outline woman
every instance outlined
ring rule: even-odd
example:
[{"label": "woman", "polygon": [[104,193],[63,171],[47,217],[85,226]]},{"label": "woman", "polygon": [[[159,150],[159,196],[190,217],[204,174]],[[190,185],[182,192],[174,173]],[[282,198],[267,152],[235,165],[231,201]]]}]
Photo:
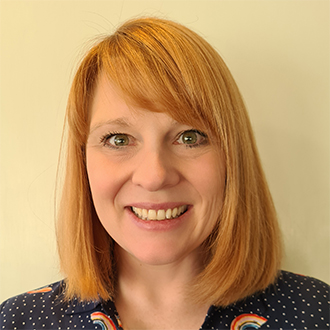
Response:
[{"label": "woman", "polygon": [[241,96],[229,71],[220,57],[206,41],[185,27],[166,20],[147,18],[129,21],[90,50],[81,63],[73,82],[67,109],[68,136],[66,174],[57,228],[59,252],[62,270],[66,276],[65,280],[8,300],[1,305],[1,326],[5,329],[37,328],[74,329],[236,329],[259,328],[282,329],[329,328],[328,286],[317,280],[280,271],[281,241],[273,204],[260,163],[248,117]]}]

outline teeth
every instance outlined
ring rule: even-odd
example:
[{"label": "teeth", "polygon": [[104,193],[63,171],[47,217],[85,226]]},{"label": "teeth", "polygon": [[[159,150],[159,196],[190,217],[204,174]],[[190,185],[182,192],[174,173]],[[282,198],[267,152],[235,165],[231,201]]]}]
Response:
[{"label": "teeth", "polygon": [[148,213],[148,220],[156,220],[157,218],[157,212],[154,210],[149,210]]},{"label": "teeth", "polygon": [[169,209],[167,210],[165,215],[166,219],[170,219],[172,216],[172,211],[173,210]]},{"label": "teeth", "polygon": [[157,220],[161,220],[165,219],[165,210],[158,210],[157,213]]},{"label": "teeth", "polygon": [[178,209],[176,208],[174,208],[172,212],[172,217],[176,217],[178,213]]},{"label": "teeth", "polygon": [[178,217],[187,210],[187,205],[182,205],[184,206],[176,207],[173,209],[169,209],[165,210],[163,209],[159,210],[155,210],[151,209],[150,210],[133,207],[131,208],[135,215],[141,219],[149,221],[150,220],[161,220],[177,218]]}]

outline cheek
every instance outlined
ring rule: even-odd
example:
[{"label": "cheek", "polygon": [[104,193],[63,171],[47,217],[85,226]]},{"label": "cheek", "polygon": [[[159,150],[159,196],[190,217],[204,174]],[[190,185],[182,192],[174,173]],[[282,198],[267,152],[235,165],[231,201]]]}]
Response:
[{"label": "cheek", "polygon": [[208,201],[212,203],[216,202],[218,203],[222,203],[224,189],[225,183],[225,169],[224,162],[217,157],[217,155],[211,154],[205,156],[201,161],[196,163],[193,170],[191,171],[190,178],[191,182],[199,192],[200,196],[207,202]]},{"label": "cheek", "polygon": [[118,183],[118,176],[115,171],[115,167],[109,161],[105,156],[97,152],[89,151],[86,158],[87,164],[87,171],[90,187],[94,202],[94,204],[97,204],[98,200],[102,200],[104,198],[108,199],[114,196],[117,189]]},{"label": "cheek", "polygon": [[217,155],[208,154],[204,156],[202,161],[195,165],[194,171],[191,172],[190,181],[199,194],[201,203],[199,208],[197,209],[199,221],[199,226],[202,227],[203,235],[204,239],[210,234],[216,224],[223,205],[225,182],[225,169],[224,162],[217,157]]}]

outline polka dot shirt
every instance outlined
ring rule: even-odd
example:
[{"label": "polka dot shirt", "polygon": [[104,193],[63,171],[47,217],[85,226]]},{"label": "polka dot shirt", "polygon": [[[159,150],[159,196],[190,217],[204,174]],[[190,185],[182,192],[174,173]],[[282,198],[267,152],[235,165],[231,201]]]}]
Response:
[{"label": "polka dot shirt", "polygon": [[[329,286],[316,279],[282,271],[277,283],[271,286],[264,291],[225,308],[211,306],[199,330],[213,329],[211,330],[222,329],[238,330],[257,329],[330,329],[329,322]],[[5,329],[86,329],[113,330],[123,330],[114,303],[110,301],[81,302],[74,300],[69,303],[65,302],[62,295],[65,285],[62,280],[49,286],[11,298],[2,303],[0,307],[0,330]]]}]

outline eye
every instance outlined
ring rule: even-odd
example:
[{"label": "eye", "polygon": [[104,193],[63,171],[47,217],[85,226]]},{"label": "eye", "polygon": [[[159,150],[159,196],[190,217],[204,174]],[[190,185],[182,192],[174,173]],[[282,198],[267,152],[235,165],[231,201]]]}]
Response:
[{"label": "eye", "polygon": [[117,148],[115,147],[122,147],[130,145],[131,141],[130,142],[130,138],[127,134],[117,133],[109,133],[107,134],[101,138],[100,142],[105,146]]},{"label": "eye", "polygon": [[177,140],[178,144],[183,144],[187,146],[192,147],[198,146],[207,142],[207,138],[206,134],[203,133],[196,130],[188,130],[183,132],[182,132]]},{"label": "eye", "polygon": [[129,144],[129,139],[127,135],[123,134],[117,134],[112,136],[108,139],[108,143],[109,143],[115,146],[125,146]]}]

